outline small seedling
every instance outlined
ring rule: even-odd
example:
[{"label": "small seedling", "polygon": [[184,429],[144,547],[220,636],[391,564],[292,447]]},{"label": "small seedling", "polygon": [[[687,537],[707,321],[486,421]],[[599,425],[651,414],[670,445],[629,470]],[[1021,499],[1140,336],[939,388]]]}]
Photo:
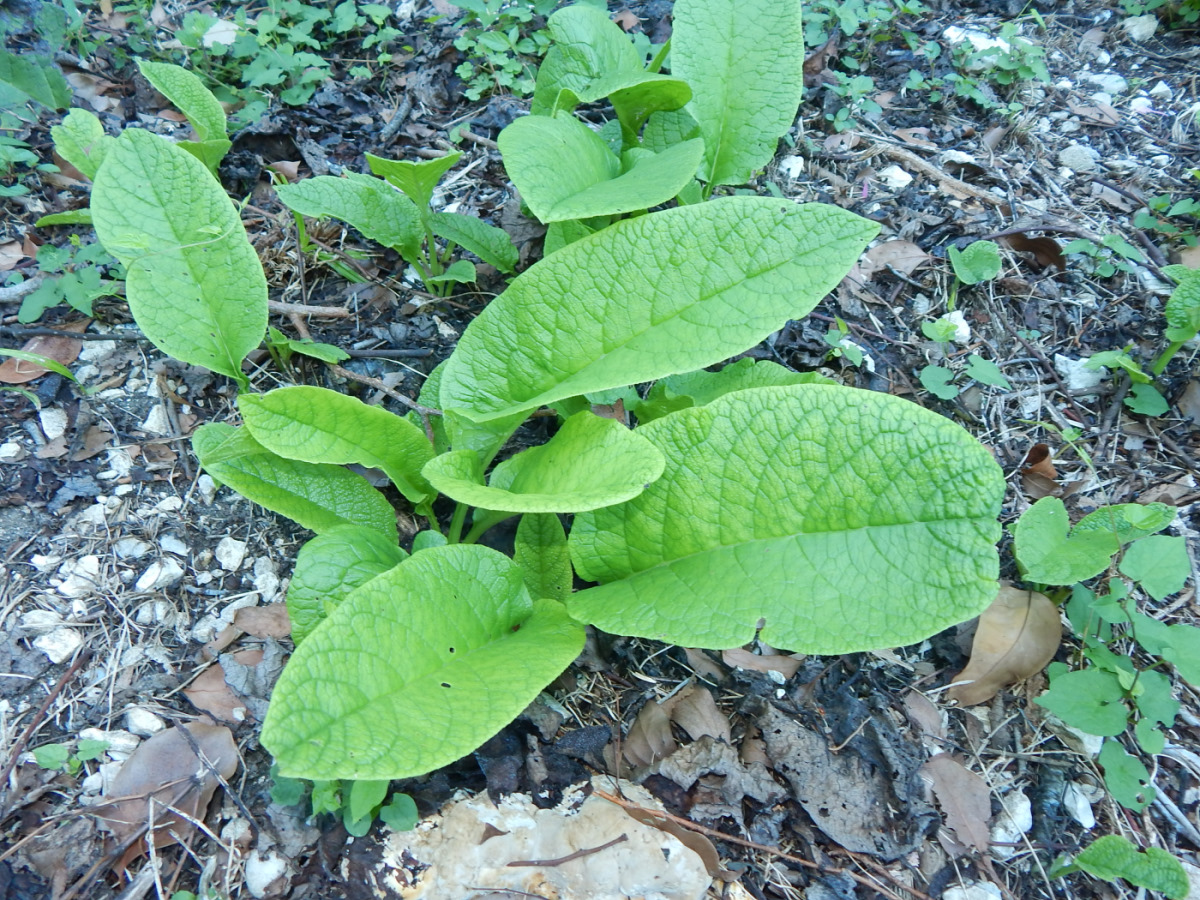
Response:
[{"label": "small seedling", "polygon": [[[1134,215],[1133,223],[1135,227],[1153,231],[1170,240],[1176,240],[1186,246],[1195,247],[1200,241],[1195,231],[1195,223],[1200,211],[1200,200],[1193,198],[1186,198],[1172,203],[1170,195],[1164,194],[1150,198],[1147,202],[1147,208],[1139,211]],[[1186,216],[1190,221],[1181,221]]]},{"label": "small seedling", "polygon": [[1063,255],[1073,255],[1081,258],[1085,268],[1089,273],[1101,278],[1110,278],[1119,271],[1130,274],[1135,272],[1135,265],[1145,263],[1145,257],[1139,250],[1119,235],[1110,234],[1103,237],[1099,245],[1086,238],[1075,239],[1062,248]]},{"label": "small seedling", "polygon": [[848,326],[841,318],[837,316],[835,326],[830,328],[824,336],[824,340],[831,348],[826,358],[846,358],[853,366],[861,366],[864,361],[864,354],[862,349],[849,338],[850,331]]},{"label": "small seedling", "polygon": [[1164,333],[1170,343],[1153,365],[1152,370],[1155,375],[1161,375],[1175,354],[1189,341],[1195,338],[1200,328],[1200,271],[1176,265],[1165,267],[1164,273],[1176,281],[1177,285],[1167,301],[1165,312],[1168,327]]},{"label": "small seedling", "polygon": [[120,294],[124,287],[122,266],[97,242],[82,243],[79,235],[71,235],[68,244],[60,247],[49,244],[42,245],[37,251],[37,266],[44,279],[39,286],[23,298],[17,320],[24,323],[36,322],[47,310],[64,302],[86,316],[93,316],[92,304],[100,297]]},{"label": "small seedling", "polygon": [[47,744],[33,750],[34,759],[41,768],[49,770],[62,770],[73,776],[79,773],[83,763],[97,759],[109,748],[109,741],[89,739],[82,739],[76,742],[74,752],[68,743]]},{"label": "small seedling", "polygon": [[331,814],[341,819],[348,833],[358,838],[368,833],[374,821],[378,819],[396,831],[407,831],[415,827],[419,817],[415,802],[408,794],[394,791],[388,799],[388,782],[384,780],[358,780],[309,781],[278,775],[277,766],[271,766],[272,785],[270,791],[272,801],[284,806],[300,805],[308,801],[311,816]]},{"label": "small seedling", "polygon": [[1132,344],[1121,350],[1105,351],[1093,355],[1086,360],[1085,367],[1090,369],[1105,368],[1123,370],[1133,382],[1123,402],[1132,411],[1139,414],[1151,416],[1161,416],[1169,410],[1169,405],[1161,393],[1153,384],[1153,380],[1130,355]]}]

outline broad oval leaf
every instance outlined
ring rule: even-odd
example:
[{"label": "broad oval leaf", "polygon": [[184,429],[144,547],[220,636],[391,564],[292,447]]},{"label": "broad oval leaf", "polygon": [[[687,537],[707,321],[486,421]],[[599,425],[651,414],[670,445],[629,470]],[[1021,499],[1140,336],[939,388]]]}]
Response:
[{"label": "broad oval leaf", "polygon": [[1137,886],[1160,892],[1172,900],[1182,900],[1189,895],[1190,886],[1189,879],[1179,860],[1167,851],[1156,847],[1149,847],[1141,850],[1121,835],[1111,834],[1100,837],[1075,857],[1074,864],[1094,877],[1109,882],[1124,879]]},{"label": "broad oval leaf", "polygon": [[[71,86],[57,66],[49,57],[27,52],[20,56],[0,47],[0,88],[7,88],[9,93],[15,92],[52,109],[62,109],[70,106],[72,98]],[[22,102],[19,96],[16,101]]]},{"label": "broad oval leaf", "polygon": [[408,555],[393,541],[376,531],[357,525],[347,525],[334,528],[308,541],[300,550],[287,592],[286,602],[294,642],[299,643],[353,590],[403,561]]},{"label": "broad oval leaf", "polygon": [[1044,496],[1023,513],[1013,529],[1015,555],[1023,570],[1025,581],[1047,585],[1069,585],[1092,578],[1104,571],[1119,548],[1116,536],[1110,531],[1100,528],[1089,528],[1079,532],[1071,532],[1068,514],[1062,500]]},{"label": "broad oval leaf", "polygon": [[671,55],[672,72],[692,86],[693,97],[687,108],[700,126],[706,149],[701,179],[712,184],[742,184],[773,158],[779,138],[792,127],[802,95],[804,49],[800,0],[676,0]]},{"label": "broad oval leaf", "polygon": [[497,552],[481,546],[460,544],[426,549],[354,590],[297,650],[275,687],[261,737],[285,776],[302,778],[391,779],[424,774],[465,756],[517,716],[540,691],[569,665],[583,647],[584,627],[568,618],[561,604],[550,600],[531,600],[519,567]]},{"label": "broad oval leaf", "polygon": [[386,179],[391,184],[400,189],[420,207],[428,207],[431,201],[437,184],[443,175],[458,162],[462,155],[462,151],[452,151],[443,157],[418,161],[394,160],[366,154],[366,158],[372,173]]},{"label": "broad oval leaf", "polygon": [[797,651],[831,654],[904,645],[978,614],[996,596],[998,515],[1004,490],[1004,477],[989,453],[956,424],[891,395],[823,385],[747,389],[657,420],[637,430],[662,450],[668,461],[663,476],[630,503],[576,516],[570,538],[572,557],[580,576],[603,585],[574,594],[567,604],[575,618],[615,633],[647,637],[691,647],[731,648],[753,640],[758,620],[766,620],[760,636],[768,644]]},{"label": "broad oval leaf", "polygon": [[107,135],[100,120],[92,113],[81,109],[70,109],[61,124],[51,127],[56,152],[88,178],[94,181],[107,150],[115,143],[115,139]]},{"label": "broad oval leaf", "polygon": [[643,400],[627,407],[636,413],[639,423],[644,424],[671,412],[695,406],[702,406],[723,395],[750,388],[799,384],[835,384],[833,380],[814,372],[795,372],[769,360],[756,360],[746,357],[713,372],[702,370],[670,376],[656,382]]},{"label": "broad oval leaf", "polygon": [[660,152],[673,145],[702,136],[699,125],[685,108],[673,111],[658,112],[649,117],[642,135],[642,146],[655,152]]},{"label": "broad oval leaf", "polygon": [[413,201],[381,179],[346,172],[345,177],[321,176],[306,179],[296,184],[275,186],[281,201],[293,211],[312,218],[333,217],[353,226],[366,237],[383,245],[397,249],[409,263],[417,258],[424,235],[417,207]]},{"label": "broad oval leaf", "polygon": [[[673,147],[638,162],[626,174],[620,174],[620,162],[601,137],[571,115],[555,117],[529,116],[517,119],[502,131],[498,139],[506,170],[532,212],[543,222],[591,218],[648,209],[671,200],[694,176],[703,153],[703,143],[697,139]],[[567,165],[548,165],[547,160],[570,160]]]},{"label": "broad oval leaf", "polygon": [[257,504],[292,519],[318,534],[343,525],[360,525],[381,533],[393,541],[398,540],[394,511],[386,499],[361,476],[335,465],[321,465],[280,457],[257,444],[246,429],[220,424],[206,424],[197,429],[192,438],[192,446],[203,468],[216,480],[227,485]]},{"label": "broad oval leaf", "polygon": [[137,64],[141,73],[150,83],[185,115],[195,131],[198,142],[226,139],[227,122],[224,108],[212,93],[194,73],[174,64],[138,60]]},{"label": "broad oval leaf", "polygon": [[495,511],[561,513],[579,512],[616,504],[635,497],[661,474],[665,463],[662,455],[655,446],[617,421],[583,411],[569,418],[548,443],[524,451],[497,465],[487,486],[482,484],[483,468],[479,455],[469,450],[456,451],[434,458],[425,468],[423,474],[441,493],[469,505]]},{"label": "broad oval leaf", "polygon": [[573,571],[570,559],[566,534],[559,518],[556,514],[530,513],[522,516],[515,535],[513,560],[522,570],[525,584],[532,597],[552,599],[563,603],[569,597],[573,586]]},{"label": "broad oval leaf", "polygon": [[716,364],[760,341],[792,319],[805,315],[841,279],[879,226],[832,206],[746,197],[730,197],[622,221],[560,249],[524,272],[470,324],[445,367],[440,394],[442,409],[457,409],[479,422],[499,418],[573,396],[624,386]]},{"label": "broad oval leaf", "polygon": [[127,267],[126,290],[131,312],[148,339],[169,355],[245,382],[241,369],[242,358],[261,343],[267,326],[267,287],[263,269],[232,202],[210,172],[193,155],[142,129],[126,129],[106,153],[93,187],[91,206],[96,233],[107,250]]},{"label": "broad oval leaf", "polygon": [[514,272],[519,259],[519,252],[505,231],[466,214],[438,212],[430,217],[431,228],[437,236],[457,244],[505,274]]},{"label": "broad oval leaf", "polygon": [[370,406],[354,397],[319,387],[296,386],[278,389],[265,394],[239,396],[238,404],[247,428],[257,442],[270,451],[284,457],[314,463],[355,464],[381,468],[406,498],[414,504],[424,501],[434,492],[420,472],[433,457],[433,447],[421,429],[406,419],[378,407]]}]

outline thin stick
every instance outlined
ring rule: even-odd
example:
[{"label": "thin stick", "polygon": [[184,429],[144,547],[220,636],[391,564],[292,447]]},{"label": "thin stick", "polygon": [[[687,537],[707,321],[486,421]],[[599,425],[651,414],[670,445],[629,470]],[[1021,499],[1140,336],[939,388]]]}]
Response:
[{"label": "thin stick", "polygon": [[627,834],[623,833],[618,837],[594,848],[587,848],[579,850],[565,856],[553,859],[533,860],[518,860],[507,863],[505,867],[555,867],[571,861],[597,853],[628,840]]},{"label": "thin stick", "polygon": [[480,146],[486,147],[491,150],[499,150],[498,144],[494,141],[464,129],[459,132],[460,136],[465,139]]},{"label": "thin stick", "polygon": [[125,341],[136,341],[143,340],[144,336],[139,332],[85,333],[80,333],[45,327],[28,327],[0,326],[0,335],[9,336],[18,338],[44,336],[51,337],[61,337],[84,341],[100,341],[104,340]]},{"label": "thin stick", "polygon": [[295,314],[315,316],[330,318],[347,318],[351,316],[351,312],[343,307],[311,306],[280,301],[268,301],[269,311],[285,314]]},{"label": "thin stick", "polygon": [[[635,810],[643,814],[673,822],[685,828],[722,840],[775,856],[797,865],[827,874],[847,876],[861,884],[894,900],[902,900],[894,892],[872,880],[847,869],[824,865],[789,854],[777,849],[733,836],[665,812],[642,807],[603,791],[595,790],[596,795],[626,809]],[[929,895],[913,887],[901,884],[892,874],[883,869],[880,874],[891,880],[900,888],[920,900],[933,900]]]},{"label": "thin stick", "polygon": [[381,391],[387,395],[420,414],[424,423],[426,435],[432,443],[436,440],[428,417],[436,415],[443,415],[441,411],[424,406],[395,391],[380,380],[372,377],[355,373],[335,364],[330,364],[329,368],[335,374]]}]

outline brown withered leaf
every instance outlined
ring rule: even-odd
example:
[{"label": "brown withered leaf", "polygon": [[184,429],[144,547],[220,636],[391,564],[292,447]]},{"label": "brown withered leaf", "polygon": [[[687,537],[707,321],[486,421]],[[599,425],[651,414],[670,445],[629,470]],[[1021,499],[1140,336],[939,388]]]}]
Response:
[{"label": "brown withered leaf", "polygon": [[923,128],[899,129],[894,129],[893,135],[910,145],[926,149],[937,150],[937,144],[930,140],[930,132],[928,128]]},{"label": "brown withered leaf", "polygon": [[1023,463],[1022,474],[1037,474],[1053,480],[1059,476],[1052,462],[1052,454],[1048,445],[1044,443],[1037,443],[1028,450]]},{"label": "brown withered leaf", "polygon": [[1200,245],[1195,246],[1185,247],[1178,250],[1173,256],[1176,263],[1192,269],[1196,269],[1200,268]]},{"label": "brown withered leaf", "polygon": [[826,83],[835,83],[837,79],[829,69],[830,64],[837,59],[839,52],[838,42],[840,37],[840,29],[835,27],[826,43],[805,58],[803,65],[803,75],[805,88],[814,88]]},{"label": "brown withered leaf", "polygon": [[622,744],[622,754],[631,765],[638,767],[647,766],[670,755],[678,746],[671,731],[669,714],[662,704],[652,700],[645,704],[631,727]]},{"label": "brown withered leaf", "polygon": [[[82,343],[73,337],[57,335],[53,336],[36,336],[25,342],[21,349],[26,352],[37,354],[58,362],[65,366],[76,360],[82,348]],[[14,358],[9,358],[0,363],[0,382],[11,384],[23,384],[45,375],[49,370],[35,363]],[[91,319],[83,319],[61,326],[62,331],[81,333],[90,325]]]},{"label": "brown withered leaf", "polygon": [[732,738],[728,717],[718,709],[711,693],[700,685],[692,684],[671,698],[667,705],[670,720],[683,728],[694,741],[707,735],[730,744]]},{"label": "brown withered leaf", "polygon": [[743,648],[735,648],[722,651],[722,661],[731,666],[749,670],[765,672],[778,672],[786,679],[794,676],[803,663],[804,656],[787,656],[779,654],[759,655]]},{"label": "brown withered leaf", "polygon": [[726,677],[727,671],[703,650],[694,648],[683,648],[689,666],[699,675],[720,682]]},{"label": "brown withered leaf", "polygon": [[980,852],[985,852],[989,849],[990,836],[988,821],[991,814],[990,793],[986,782],[950,754],[942,753],[932,757],[923,764],[921,773],[928,781],[944,813],[947,826],[952,829],[961,843]]},{"label": "brown withered leaf", "polygon": [[640,18],[627,7],[622,9],[613,16],[613,21],[621,27],[623,31],[629,32],[640,24]]},{"label": "brown withered leaf", "polygon": [[233,624],[253,637],[264,638],[286,638],[292,630],[285,603],[270,603],[265,606],[245,607],[236,611],[234,615]]},{"label": "brown withered leaf", "polygon": [[[227,682],[225,670],[218,661],[195,678],[183,692],[194,706],[220,722],[235,726],[251,717],[247,701],[236,693]],[[245,666],[255,666],[262,662],[265,653],[259,649],[248,649],[235,652],[232,657]]]},{"label": "brown withered leaf", "polygon": [[715,877],[726,875],[720,864],[719,854],[710,840],[703,835],[685,828],[670,820],[654,814],[651,810],[622,806],[626,813],[641,824],[655,828],[673,836],[700,857],[709,875]]},{"label": "brown withered leaf", "polygon": [[1069,104],[1072,113],[1080,117],[1086,123],[1108,127],[1119,125],[1121,120],[1120,113],[1108,103],[1097,102],[1091,105],[1081,105]]},{"label": "brown withered leaf", "polygon": [[113,868],[119,873],[132,861],[147,851],[146,833],[153,827],[154,846],[161,847],[178,841],[176,835],[185,835],[194,826],[174,809],[193,818],[201,818],[218,784],[213,772],[200,760],[182,731],[185,727],[199,751],[223,779],[230,779],[237,769],[239,758],[232,732],[224,726],[196,722],[163,730],[142,743],[126,761],[106,792],[107,802],[90,810],[112,832],[119,846],[130,842],[127,850]]},{"label": "brown withered leaf", "polygon": [[1051,661],[1061,641],[1062,627],[1058,608],[1043,594],[1016,588],[1007,583],[1002,583],[997,599],[980,616],[968,664],[953,680],[971,682],[953,687],[947,692],[947,698],[965,706],[974,705],[989,700],[1005,687],[1023,680],[1040,671]]},{"label": "brown withered leaf", "polygon": [[0,271],[8,271],[14,268],[18,262],[26,257],[26,254],[22,248],[22,244],[16,241],[10,241],[0,245]]},{"label": "brown withered leaf", "polygon": [[1062,271],[1066,271],[1066,260],[1057,241],[1049,237],[1042,236],[1032,237],[1019,233],[1005,236],[1003,240],[1013,249],[1019,252],[1026,252],[1031,253],[1041,268],[1055,267]]},{"label": "brown withered leaf", "polygon": [[921,692],[914,689],[908,691],[904,697],[904,704],[906,713],[910,721],[919,728],[921,732],[933,738],[944,739],[946,735],[946,727],[942,710]]}]

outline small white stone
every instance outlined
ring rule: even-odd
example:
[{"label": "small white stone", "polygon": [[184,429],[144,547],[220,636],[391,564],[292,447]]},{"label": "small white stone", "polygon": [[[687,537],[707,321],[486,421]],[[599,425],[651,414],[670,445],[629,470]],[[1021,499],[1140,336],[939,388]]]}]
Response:
[{"label": "small white stone", "polygon": [[157,404],[151,410],[144,422],[139,426],[141,431],[151,434],[166,435],[171,433],[172,429],[169,417],[163,404]]},{"label": "small white stone", "polygon": [[1091,101],[1097,104],[1102,104],[1111,106],[1113,102],[1113,95],[1110,93],[1102,91],[1094,92],[1090,97]]},{"label": "small white stone", "polygon": [[202,502],[206,505],[211,505],[216,496],[217,486],[214,480],[207,474],[202,474],[197,481],[197,488]]},{"label": "small white stone", "polygon": [[1098,387],[1105,378],[1105,373],[1099,368],[1086,368],[1086,360],[1070,358],[1061,354],[1056,354],[1054,360],[1054,367],[1065,381],[1069,391],[1084,390]]},{"label": "small white stone", "polygon": [[1121,25],[1130,39],[1139,43],[1150,39],[1156,33],[1158,26],[1158,19],[1153,13],[1141,16],[1131,17],[1124,20]]},{"label": "small white stone", "polygon": [[101,362],[116,350],[117,346],[117,341],[86,341],[80,351],[79,355],[79,359],[83,361],[92,363]]},{"label": "small white stone", "polygon": [[66,562],[59,570],[59,574],[64,577],[64,581],[56,587],[57,592],[66,597],[72,599],[90,596],[99,589],[101,580],[100,571],[101,567],[99,558],[93,555],[86,555],[76,560]]},{"label": "small white stone", "polygon": [[[1002,809],[991,829],[992,855],[998,859],[1007,860],[1022,849],[1019,843],[1022,836],[1030,831],[1033,824],[1032,805],[1029,797],[1018,791],[1013,791],[1003,797]],[[1014,846],[996,846],[1001,844]]]},{"label": "small white stone", "polygon": [[951,339],[957,343],[964,343],[970,340],[971,336],[971,329],[965,318],[964,313],[960,310],[954,310],[946,315],[946,320],[954,324],[956,329]]},{"label": "small white stone", "polygon": [[1124,77],[1118,74],[1106,73],[1099,74],[1088,74],[1083,76],[1085,80],[1097,86],[1103,91],[1111,95],[1123,93],[1128,90],[1128,82]]},{"label": "small white stone", "polygon": [[1060,164],[1074,172],[1086,172],[1094,170],[1100,154],[1092,148],[1079,144],[1071,144],[1058,153],[1058,160]]},{"label": "small white stone", "polygon": [[235,571],[241,566],[246,553],[247,543],[236,539],[230,536],[226,536],[220,540],[215,550],[215,557],[220,565],[227,571]]},{"label": "small white stone", "polygon": [[166,600],[156,600],[139,605],[134,615],[134,619],[137,624],[149,625],[158,624],[165,624],[168,618],[172,618],[173,608]]},{"label": "small white stone", "polygon": [[943,900],[1000,900],[1002,894],[998,887],[990,883],[984,882],[977,882],[967,885],[957,885],[946,889],[942,895]]},{"label": "small white stone", "polygon": [[113,550],[119,559],[139,559],[153,550],[153,545],[148,542],[132,537],[125,537],[114,543]]},{"label": "small white stone", "polygon": [[97,502],[68,517],[63,531],[83,534],[102,529],[107,525],[106,510],[105,504]]},{"label": "small white stone", "polygon": [[273,852],[269,852],[265,855],[255,852],[247,858],[244,870],[244,882],[247,889],[253,897],[258,898],[264,897],[272,883],[286,874],[288,866],[287,861],[281,856]]},{"label": "small white stone", "polygon": [[166,723],[160,717],[146,709],[139,707],[132,707],[125,712],[125,725],[127,730],[134,735],[145,737],[149,737],[162,731],[166,728]]},{"label": "small white stone", "polygon": [[1062,806],[1071,817],[1085,829],[1090,829],[1095,826],[1096,821],[1091,803],[1085,793],[1076,782],[1072,782],[1067,785],[1062,798]]},{"label": "small white stone", "polygon": [[79,739],[106,741],[109,745],[105,752],[108,757],[115,761],[122,761],[135,751],[140,743],[139,739],[128,731],[118,729],[110,730],[104,730],[96,728],[84,728],[79,733]]},{"label": "small white stone", "polygon": [[459,333],[455,328],[448,323],[444,321],[438,316],[434,314],[433,320],[437,328],[438,334],[445,339],[454,339],[458,337]]},{"label": "small white stone", "polygon": [[39,609],[32,609],[23,613],[20,619],[21,627],[27,631],[38,634],[44,634],[60,626],[63,620],[61,614],[53,610]]},{"label": "small white stone", "polygon": [[135,584],[136,590],[144,592],[154,590],[159,590],[173,585],[181,579],[185,573],[183,568],[172,559],[153,561]]},{"label": "small white stone", "polygon": [[1149,95],[1154,98],[1159,99],[1169,99],[1173,94],[1171,87],[1164,81],[1160,81],[1149,90]]},{"label": "small white stone", "polygon": [[781,160],[778,167],[781,172],[793,181],[800,177],[804,170],[805,164],[804,158],[800,156],[789,156]]},{"label": "small white stone", "polygon": [[1145,97],[1135,97],[1130,100],[1129,105],[1130,111],[1137,115],[1142,115],[1152,113],[1154,109],[1153,101]]},{"label": "small white stone", "polygon": [[61,436],[65,433],[68,423],[68,417],[65,411],[59,408],[44,408],[39,413],[39,419],[42,430],[48,440],[53,440]]},{"label": "small white stone", "polygon": [[0,444],[0,463],[9,463],[18,462],[24,459],[28,455],[24,447],[20,443],[10,441]]},{"label": "small white stone", "polygon": [[279,592],[281,581],[277,573],[277,568],[275,563],[267,557],[261,557],[255,560],[253,582],[255,589],[261,594],[263,605],[274,601]]},{"label": "small white stone", "polygon": [[45,653],[52,663],[59,664],[70,658],[83,643],[82,638],[73,628],[59,628],[38,637],[32,642],[35,648]]},{"label": "small white stone", "polygon": [[900,191],[907,187],[913,180],[913,176],[908,173],[896,165],[891,165],[881,170],[878,174],[879,178],[891,189],[895,191]]},{"label": "small white stone", "polygon": [[188,545],[174,535],[166,535],[159,540],[159,547],[164,552],[173,554],[179,556],[186,557],[190,555],[191,551]]},{"label": "small white stone", "polygon": [[175,496],[169,496],[158,502],[154,508],[157,512],[163,513],[176,512],[182,508],[183,504],[182,498]]}]

